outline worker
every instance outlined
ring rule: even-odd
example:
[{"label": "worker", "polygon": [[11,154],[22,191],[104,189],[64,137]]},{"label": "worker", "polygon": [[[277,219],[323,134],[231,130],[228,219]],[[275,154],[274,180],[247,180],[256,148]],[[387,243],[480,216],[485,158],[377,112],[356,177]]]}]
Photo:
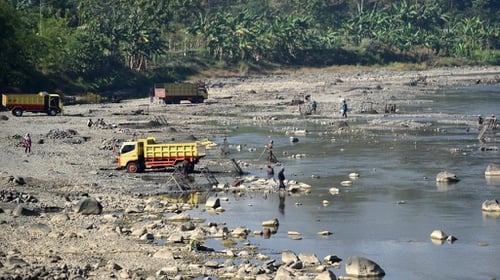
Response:
[{"label": "worker", "polygon": [[270,141],[266,147],[266,149],[268,153],[268,162],[271,163],[275,162],[273,153],[272,149],[273,149],[274,142],[275,141],[271,140]]},{"label": "worker", "polygon": [[89,117],[87,124],[88,127],[91,128],[93,124],[92,118],[91,120]]},{"label": "worker", "polygon": [[274,142],[275,141],[271,140],[270,141],[266,147],[268,151],[271,151],[273,147]]},{"label": "worker", "polygon": [[32,141],[29,133],[26,133],[24,137],[23,138],[23,144],[25,148],[25,153],[31,153],[31,149]]},{"label": "worker", "polygon": [[276,160],[274,155],[272,151],[272,150],[267,151],[269,152],[268,155],[268,162],[271,163],[276,163]]},{"label": "worker", "polygon": [[190,163],[187,159],[183,159],[185,160],[182,163],[182,172],[184,176],[185,179],[187,179],[190,177],[188,176],[190,169]]},{"label": "worker", "polygon": [[345,118],[347,118],[347,114],[348,108],[345,98],[343,101],[342,108],[342,116]]},{"label": "worker", "polygon": [[227,137],[224,137],[223,142],[221,149],[221,154],[224,156],[226,156],[230,154],[229,149],[229,145],[227,139]]},{"label": "worker", "polygon": [[270,179],[274,177],[274,170],[272,166],[271,165],[267,165],[267,173],[268,179]]},{"label": "worker", "polygon": [[483,125],[484,120],[482,116],[480,115],[478,115],[478,123],[479,125]]},{"label": "worker", "polygon": [[317,102],[315,101],[314,100],[311,104],[311,113],[314,114],[316,113],[317,106]]},{"label": "worker", "polygon": [[496,119],[494,114],[493,113],[490,117],[489,123],[489,127],[493,129],[497,128],[496,127]]},{"label": "worker", "polygon": [[282,168],[278,174],[279,185],[279,189],[281,190],[285,190],[286,187],[284,183],[285,178],[284,171],[286,169]]}]

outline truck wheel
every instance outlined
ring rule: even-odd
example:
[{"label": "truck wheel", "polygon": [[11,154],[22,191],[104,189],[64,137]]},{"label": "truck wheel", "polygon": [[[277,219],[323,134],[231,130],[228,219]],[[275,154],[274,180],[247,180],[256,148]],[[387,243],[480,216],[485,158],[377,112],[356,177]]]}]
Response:
[{"label": "truck wheel", "polygon": [[137,173],[139,171],[139,167],[137,163],[135,162],[131,162],[129,163],[128,163],[126,167],[127,171],[127,172],[132,173]]},{"label": "truck wheel", "polygon": [[54,109],[50,109],[48,113],[48,115],[52,116],[56,116],[57,114],[57,110]]},{"label": "truck wheel", "polygon": [[17,108],[13,110],[12,113],[14,116],[18,117],[22,116],[23,112],[23,110],[19,108]]}]

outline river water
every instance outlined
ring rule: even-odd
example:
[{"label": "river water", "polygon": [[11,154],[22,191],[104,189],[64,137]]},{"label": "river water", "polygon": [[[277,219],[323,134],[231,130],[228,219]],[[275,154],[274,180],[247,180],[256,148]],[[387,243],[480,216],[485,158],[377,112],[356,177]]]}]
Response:
[{"label": "river water", "polygon": [[[268,239],[250,234],[246,242],[259,246],[263,252],[280,261],[281,250],[290,249],[297,253],[315,253],[321,260],[328,255],[336,255],[344,260],[340,269],[331,269],[337,276],[345,274],[345,261],[350,256],[362,256],[377,262],[386,272],[385,279],[500,279],[500,215],[485,215],[480,209],[484,200],[500,199],[500,179],[485,179],[484,172],[489,163],[500,163],[500,151],[481,152],[477,138],[478,128],[475,122],[478,114],[488,117],[493,113],[500,116],[500,85],[450,89],[422,95],[419,102],[398,105],[398,109],[408,115],[423,116],[411,120],[429,124],[419,129],[404,131],[372,131],[362,135],[324,135],[325,127],[308,123],[306,128],[310,133],[306,136],[297,136],[300,142],[292,144],[287,134],[270,132],[283,128],[269,127],[241,128],[228,137],[229,143],[245,145],[241,152],[232,149],[232,156],[241,160],[256,160],[270,138],[275,142],[275,153],[284,167],[287,178],[307,183],[312,186],[311,194],[286,197],[281,205],[276,192],[265,196],[260,192],[241,197],[227,193],[229,200],[220,202],[227,212],[216,215],[200,212],[192,215],[205,217],[210,221],[221,223],[226,222],[230,227],[245,226],[253,230],[261,230],[262,221],[278,218],[280,224],[277,232]],[[436,244],[430,240],[431,231],[439,229],[459,239],[453,243]],[[460,181],[455,184],[439,185],[435,179],[438,172],[447,170],[456,173]],[[346,180],[352,171],[361,174],[350,187],[341,187],[340,182]],[[402,113],[386,116],[374,115],[367,118],[403,119]],[[289,158],[283,153],[292,154],[305,153],[307,157],[298,159]],[[287,235],[288,230],[301,233],[300,240],[296,240]],[[223,249],[216,239],[206,243],[218,250]],[[265,170],[254,169],[251,175],[265,177]],[[340,188],[340,194],[333,196],[327,191],[332,187]],[[326,230],[332,232],[330,236],[321,236],[316,233]],[[246,147],[258,147],[250,153]],[[329,200],[329,205],[323,205],[323,200]],[[488,143],[493,147],[500,143]],[[355,121],[355,117],[347,121]]]}]

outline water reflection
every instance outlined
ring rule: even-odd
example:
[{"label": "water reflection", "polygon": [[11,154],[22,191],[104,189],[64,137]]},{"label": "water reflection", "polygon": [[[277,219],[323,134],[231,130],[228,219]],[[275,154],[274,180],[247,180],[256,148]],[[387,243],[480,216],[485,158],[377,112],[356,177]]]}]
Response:
[{"label": "water reflection", "polygon": [[500,176],[493,177],[491,176],[486,176],[485,178],[488,185],[496,186],[500,186]]},{"label": "water reflection", "polygon": [[437,190],[443,192],[444,192],[456,189],[457,183],[453,182],[436,182]]},{"label": "water reflection", "polygon": [[482,215],[484,218],[499,219],[500,219],[500,212],[496,211],[482,211]]},{"label": "water reflection", "polygon": [[284,210],[285,206],[285,202],[286,192],[281,190],[279,192],[279,210],[280,214],[284,215],[285,214]]}]

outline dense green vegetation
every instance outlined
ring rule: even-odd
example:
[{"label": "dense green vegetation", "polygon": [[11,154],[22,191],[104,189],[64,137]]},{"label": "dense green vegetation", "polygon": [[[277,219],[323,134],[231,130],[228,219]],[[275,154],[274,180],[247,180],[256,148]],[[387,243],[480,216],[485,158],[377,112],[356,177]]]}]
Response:
[{"label": "dense green vegetation", "polygon": [[244,73],[252,69],[271,69],[277,66],[300,67],[323,67],[335,65],[386,65],[397,62],[424,65],[500,64],[499,44],[500,16],[497,0],[396,0],[280,0],[18,0],[0,0],[0,64],[0,86],[3,91],[57,91],[69,94],[103,93],[126,89],[146,94],[152,83],[182,80],[207,69],[236,69]]}]

